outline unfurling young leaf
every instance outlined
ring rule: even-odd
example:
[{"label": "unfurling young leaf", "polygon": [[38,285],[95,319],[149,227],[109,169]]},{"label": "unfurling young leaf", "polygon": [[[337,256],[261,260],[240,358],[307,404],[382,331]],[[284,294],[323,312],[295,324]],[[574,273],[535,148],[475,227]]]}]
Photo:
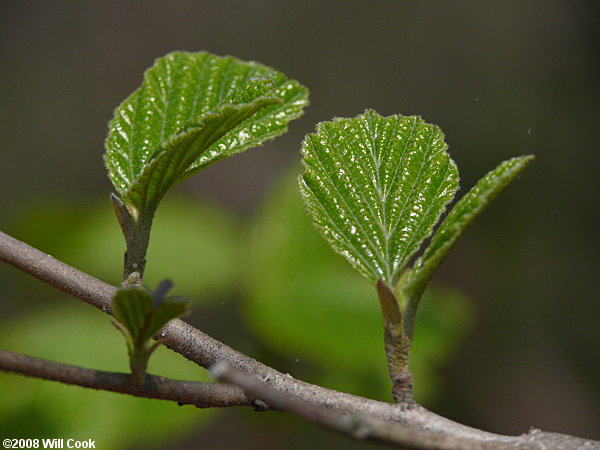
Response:
[{"label": "unfurling young leaf", "polygon": [[383,117],[368,109],[363,115],[350,119],[336,119],[318,124],[316,133],[307,135],[302,147],[303,163],[306,169],[300,180],[300,190],[316,225],[335,250],[347,258],[355,268],[372,282],[380,279],[393,288],[411,257],[419,248],[422,241],[430,235],[433,227],[458,188],[458,171],[447,153],[443,135],[438,127],[426,123],[417,116],[406,117],[399,115]]},{"label": "unfurling young leaf", "polygon": [[406,324],[406,330],[409,336],[412,336],[416,311],[422,295],[433,275],[448,253],[463,233],[508,184],[516,178],[534,158],[533,154],[513,158],[503,162],[478,181],[475,186],[456,203],[447,216],[437,229],[427,248],[403,280],[399,289],[407,304],[407,309],[412,312],[408,315],[410,319]]},{"label": "unfurling young leaf", "polygon": [[143,171],[123,197],[130,210],[137,211],[148,211],[156,209],[161,199],[172,186],[192,173],[187,173],[192,164],[210,147],[234,127],[253,115],[259,110],[268,106],[279,103],[277,97],[261,97],[250,103],[234,105],[227,103],[218,107],[214,113],[205,113],[197,121],[190,123],[185,130],[174,136],[158,150],[155,156],[145,167]]},{"label": "unfurling young leaf", "polygon": [[187,175],[218,160],[260,144],[285,132],[288,122],[300,116],[308,102],[308,90],[294,80],[288,80],[283,74],[255,62],[245,62],[232,57],[220,57],[204,52],[196,53],[174,52],[156,60],[155,65],[146,71],[142,85],[127,98],[115,111],[106,142],[105,162],[115,189],[121,194],[128,192],[143,172],[145,168],[160,152],[162,147],[173,137],[196,127],[205,114],[214,114],[220,106],[251,103],[260,98],[278,99],[262,105],[265,109],[242,124],[235,121],[228,123],[227,135],[210,147],[206,155],[199,156],[183,169]]},{"label": "unfurling young leaf", "polygon": [[517,177],[534,158],[532,155],[513,158],[502,163],[479,180],[473,188],[458,201],[438,228],[424,253],[415,263],[406,280],[406,289],[410,289],[412,295],[421,293],[449,251],[474,220],[496,197],[507,185]]},{"label": "unfurling young leaf", "polygon": [[370,109],[363,114],[351,119],[338,118],[318,125],[316,133],[307,135],[302,147],[304,174],[299,178],[300,191],[316,226],[335,250],[342,255],[364,276],[376,285],[382,308],[386,331],[385,340],[388,365],[394,386],[393,393],[397,401],[409,401],[412,397],[412,378],[408,369],[408,358],[418,304],[427,284],[444,257],[470,223],[523,169],[533,157],[527,156],[506,161],[483,178],[453,209],[439,228],[428,248],[412,269],[407,269],[408,263],[431,232],[458,188],[458,170],[448,154],[443,134],[438,127],[423,122],[421,118],[396,115],[384,118]]},{"label": "unfurling young leaf", "polygon": [[297,82],[270,68],[254,62],[245,62],[232,57],[220,57],[204,52],[198,53],[174,52],[156,60],[155,65],[146,71],[142,85],[117,108],[110,123],[104,159],[110,178],[119,196],[113,196],[113,203],[127,242],[124,280],[134,271],[142,275],[153,215],[159,203],[168,190],[181,181],[214,162],[258,145],[285,132],[290,121],[300,116],[308,102],[308,90]]},{"label": "unfurling young leaf", "polygon": [[163,280],[153,294],[136,284],[119,289],[112,301],[112,308],[115,319],[113,323],[126,338],[132,374],[137,384],[142,385],[144,378],[149,358],[161,341],[153,343],[152,338],[157,333],[171,320],[187,313],[190,303],[189,299],[177,296],[165,297],[173,284],[168,280]]}]

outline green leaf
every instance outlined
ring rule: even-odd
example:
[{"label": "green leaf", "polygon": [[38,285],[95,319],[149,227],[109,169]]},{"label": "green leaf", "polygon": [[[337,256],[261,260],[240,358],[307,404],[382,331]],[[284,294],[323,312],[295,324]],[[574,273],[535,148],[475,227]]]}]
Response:
[{"label": "green leaf", "polygon": [[172,289],[174,285],[171,280],[165,279],[160,282],[152,293],[152,297],[154,304],[159,304],[164,301],[168,292]]},{"label": "green leaf", "polygon": [[131,286],[119,289],[112,301],[112,309],[115,317],[129,332],[134,342],[138,342],[147,317],[152,313],[153,303],[151,295],[143,288],[139,286]]},{"label": "green leaf", "polygon": [[152,294],[139,285],[128,285],[119,289],[112,300],[112,309],[117,322],[112,322],[126,338],[132,375],[137,385],[141,386],[144,380],[150,356],[156,349],[158,343],[152,343],[153,336],[171,320],[182,315],[188,311],[190,300],[179,296],[175,296],[163,299],[167,292],[173,285],[170,280],[163,280]]},{"label": "green leaf", "polygon": [[[0,435],[20,437],[35,436],[78,436],[95,438],[97,448],[116,450],[138,448],[159,448],[173,442],[188,438],[216,417],[217,411],[190,407],[181,407],[171,402],[151,400],[82,388],[6,373],[0,373]],[[0,341],[5,349],[70,364],[107,371],[125,372],[129,370],[128,359],[122,348],[122,338],[107,323],[107,316],[92,308],[72,302],[51,293],[45,296],[46,302],[36,305],[19,315],[3,316],[0,320]],[[212,381],[206,371],[177,354],[161,346],[151,357],[149,369],[154,374],[181,380]],[[99,415],[99,410],[111,412]]]},{"label": "green leaf", "polygon": [[[245,103],[249,103],[255,99],[266,96],[272,95],[272,92],[275,87],[272,78],[265,78],[257,77],[248,79],[244,85],[234,90],[222,103],[229,103],[234,104]],[[280,98],[279,104],[282,102]]]},{"label": "green leaf", "polygon": [[438,127],[426,123],[419,117],[398,115],[383,117],[370,109],[353,119],[337,119],[319,124],[316,133],[307,135],[302,147],[303,161],[306,170],[300,179],[300,190],[316,225],[333,248],[347,259],[360,273],[373,282],[380,278],[390,286],[394,286],[404,268],[423,240],[430,235],[433,227],[458,188],[458,171],[447,153],[443,135]]},{"label": "green leaf", "polygon": [[[109,125],[109,134],[106,141],[105,163],[114,186],[122,196],[126,196],[142,176],[148,165],[161,155],[173,150],[174,141],[180,140],[190,132],[204,134],[195,128],[212,125],[203,122],[213,115],[234,114],[240,121],[224,122],[220,125],[229,127],[223,135],[215,134],[204,144],[210,144],[207,151],[178,151],[179,156],[187,155],[170,175],[170,181],[177,181],[218,160],[247,149],[286,132],[288,122],[300,116],[308,102],[308,90],[297,82],[270,68],[254,62],[245,62],[232,57],[220,57],[204,52],[198,53],[174,52],[156,60],[155,65],[145,72],[142,85],[127,98],[115,111],[114,117]],[[231,108],[234,103],[238,108],[247,112],[245,104],[260,105],[262,109],[258,108],[244,118]],[[189,135],[186,140],[194,140]]]},{"label": "green leaf", "polygon": [[146,345],[151,338],[172,319],[182,316],[189,310],[190,300],[182,296],[172,296],[165,299],[155,299],[150,292],[137,284],[119,289],[112,301],[112,307],[115,318],[128,330],[135,345]]},{"label": "green leaf", "polygon": [[423,291],[431,278],[450,250],[474,220],[495,198],[509,183],[515,179],[534,158],[533,155],[512,158],[502,163],[483,177],[477,183],[453,208],[437,230],[425,252],[416,262],[413,268],[407,277],[406,283],[403,288],[409,297],[418,297]]},{"label": "green leaf", "polygon": [[124,196],[125,201],[140,211],[156,209],[160,201],[170,188],[180,181],[193,162],[213,144],[236,126],[263,108],[281,102],[277,97],[260,97],[252,102],[237,105],[225,104],[219,107],[215,113],[204,114],[197,122],[187,128],[179,134],[171,137],[167,143],[160,149],[155,157],[148,163],[139,177]]},{"label": "green leaf", "polygon": [[[272,186],[262,208],[248,229],[251,233],[243,255],[241,278],[243,290],[243,316],[268,350],[276,353],[281,363],[310,381],[330,388],[383,400],[390,400],[390,383],[383,340],[381,309],[375,300],[373,286],[357,274],[346,261],[338,256],[312,227],[294,181],[295,166],[284,178]],[[460,343],[472,319],[470,302],[459,292],[434,286],[427,292],[419,314],[419,325],[416,330],[410,364],[415,380],[416,399],[429,402],[436,395],[440,369]]]},{"label": "green leaf", "polygon": [[188,298],[181,296],[174,296],[166,299],[158,305],[153,313],[151,318],[148,323],[147,333],[150,337],[155,335],[157,333],[171,320],[184,315],[189,311],[190,301]]},{"label": "green leaf", "polygon": [[120,197],[111,198],[125,238],[127,249],[125,255],[123,280],[134,274],[141,279],[145,270],[147,253],[154,214],[161,199],[172,186],[213,162],[257,145],[286,131],[288,122],[302,114],[308,95],[306,88],[272,69],[253,62],[244,62],[231,57],[220,57],[206,53],[174,52],[156,60],[155,65],[146,71],[142,85],[117,108],[113,119],[110,123],[104,159],[111,180]]}]

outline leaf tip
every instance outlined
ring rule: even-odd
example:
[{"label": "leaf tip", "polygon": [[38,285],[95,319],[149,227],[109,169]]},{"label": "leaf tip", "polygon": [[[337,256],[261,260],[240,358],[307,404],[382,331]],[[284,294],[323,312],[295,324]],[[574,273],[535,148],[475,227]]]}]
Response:
[{"label": "leaf tip", "polygon": [[159,283],[157,287],[153,293],[152,292],[152,297],[155,304],[156,305],[160,304],[165,298],[167,293],[172,289],[174,285],[172,281],[167,278]]}]

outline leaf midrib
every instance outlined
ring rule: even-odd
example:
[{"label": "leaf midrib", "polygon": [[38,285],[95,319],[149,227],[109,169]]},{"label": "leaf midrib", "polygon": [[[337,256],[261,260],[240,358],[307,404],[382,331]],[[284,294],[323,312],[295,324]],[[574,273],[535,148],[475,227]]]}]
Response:
[{"label": "leaf midrib", "polygon": [[[376,177],[376,186],[374,186],[378,196],[381,207],[382,223],[379,224],[384,237],[385,245],[384,252],[386,271],[386,279],[388,280],[392,278],[390,263],[390,257],[389,240],[390,236],[387,231],[387,211],[386,204],[382,190],[381,175],[380,171],[382,162],[379,158],[376,158],[376,154],[378,147],[374,130],[373,129],[373,121],[377,120],[377,118],[370,114],[366,118],[367,130],[370,134],[372,151],[371,156],[374,164]],[[389,139],[394,135],[397,128],[398,120],[395,120],[394,129],[394,133],[389,134],[388,143],[389,145]],[[382,124],[385,129],[386,122],[384,118]],[[385,148],[384,142],[381,148]]]},{"label": "leaf midrib", "polygon": [[[331,178],[328,170],[326,170],[320,158],[316,158],[321,168],[325,174],[329,182],[336,192],[360,228],[364,236],[365,236],[371,247],[373,255],[377,255],[382,267],[387,265],[387,262],[381,257],[385,257],[377,249],[372,240],[370,234],[366,232],[361,222],[358,218],[353,210],[346,201],[345,196],[341,194],[338,188]],[[331,135],[325,126],[323,128],[328,138],[336,150],[338,147],[331,138]],[[376,217],[371,207],[370,202],[367,202],[360,190],[357,190],[367,205],[373,216]],[[337,156],[337,150],[336,152],[336,158]]]},{"label": "leaf midrib", "polygon": [[[402,209],[397,218],[393,226],[390,230],[390,236],[394,234],[405,212],[409,202],[409,199],[411,199],[416,187],[420,180],[420,177],[425,165],[435,157],[441,152],[445,151],[445,149],[442,145],[442,148],[435,153],[431,155],[424,155],[425,157],[422,164],[420,164],[419,170],[411,186],[409,194],[405,198],[404,202]],[[434,133],[431,133],[429,142],[427,148],[430,149],[432,148],[431,143]]]},{"label": "leaf midrib", "polygon": [[[418,121],[411,117],[412,121],[413,121],[413,125],[406,141],[402,150],[402,155],[401,155],[394,171],[394,174],[389,186],[389,189],[386,194],[386,204],[389,196],[393,191],[400,167],[403,165],[407,150],[409,147],[412,140],[414,136],[414,133],[418,126]],[[401,122],[397,118],[397,123]]]}]

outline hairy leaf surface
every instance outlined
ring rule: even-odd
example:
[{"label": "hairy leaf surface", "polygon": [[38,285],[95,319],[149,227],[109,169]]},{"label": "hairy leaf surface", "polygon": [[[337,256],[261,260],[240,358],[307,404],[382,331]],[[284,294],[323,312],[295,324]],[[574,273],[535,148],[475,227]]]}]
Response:
[{"label": "hairy leaf surface", "polygon": [[134,343],[146,342],[172,319],[179,317],[188,311],[190,302],[187,298],[179,296],[172,296],[165,299],[153,299],[152,295],[141,286],[134,285],[119,289],[112,301],[112,308],[116,319],[127,329]]},{"label": "hairy leaf surface", "polygon": [[146,165],[142,173],[124,196],[127,203],[134,206],[139,210],[156,207],[168,190],[185,176],[188,169],[205,151],[233,128],[263,108],[281,102],[275,97],[261,97],[251,102],[233,105],[227,103],[219,107],[215,113],[206,113],[194,124],[190,126],[179,134],[174,136],[158,151],[156,156]]},{"label": "hairy leaf surface", "polygon": [[[333,389],[387,401],[391,399],[391,386],[383,343],[381,310],[374,296],[374,288],[366,279],[360,278],[347,262],[332,251],[324,239],[314,230],[298,192],[294,177],[297,171],[295,167],[269,189],[263,205],[250,224],[246,224],[250,239],[245,245],[241,263],[245,269],[239,274],[237,286],[242,289],[243,317],[256,335],[266,347],[299,368],[308,362],[316,368],[313,382]],[[469,328],[472,317],[470,302],[459,292],[434,286],[426,294],[419,313],[419,324],[415,332],[411,362],[411,371],[415,379],[415,394],[418,401],[430,402],[438,391],[439,369],[451,357]]]},{"label": "hairy leaf surface", "polygon": [[191,125],[207,114],[213,114],[223,104],[236,105],[251,103],[260,98],[268,97],[277,99],[277,104],[266,105],[241,122],[230,122],[227,131],[215,141],[203,152],[197,152],[187,167],[181,166],[177,179],[185,178],[200,169],[218,160],[260,144],[285,132],[289,121],[300,116],[308,101],[308,90],[294,80],[289,80],[282,74],[270,68],[254,62],[245,62],[232,57],[220,57],[204,52],[198,53],[174,52],[156,60],[155,65],[145,72],[142,85],[127,98],[115,111],[114,118],[110,123],[106,146],[105,162],[111,179],[117,191],[123,195],[130,191],[147,167],[167,146],[172,137],[195,128]]},{"label": "hairy leaf surface", "polygon": [[413,269],[409,275],[406,286],[413,294],[420,295],[431,278],[452,247],[474,220],[510,182],[514,180],[533,159],[532,155],[513,158],[502,163],[479,180],[476,184],[453,208],[437,230],[425,252],[416,262]]},{"label": "hairy leaf surface", "polygon": [[119,289],[112,301],[112,309],[116,320],[125,326],[134,342],[138,339],[146,321],[146,317],[151,314],[153,303],[152,298],[148,292],[141,287],[135,286]]},{"label": "hairy leaf surface", "polygon": [[340,118],[318,124],[316,133],[307,135],[302,147],[303,163],[306,169],[300,180],[300,190],[316,225],[333,248],[347,259],[361,273],[373,282],[380,278],[390,286],[394,285],[403,269],[428,235],[458,188],[458,173],[455,165],[449,156],[443,134],[438,127],[426,123],[419,117],[398,115],[383,117],[368,109],[364,114],[351,119]]}]

